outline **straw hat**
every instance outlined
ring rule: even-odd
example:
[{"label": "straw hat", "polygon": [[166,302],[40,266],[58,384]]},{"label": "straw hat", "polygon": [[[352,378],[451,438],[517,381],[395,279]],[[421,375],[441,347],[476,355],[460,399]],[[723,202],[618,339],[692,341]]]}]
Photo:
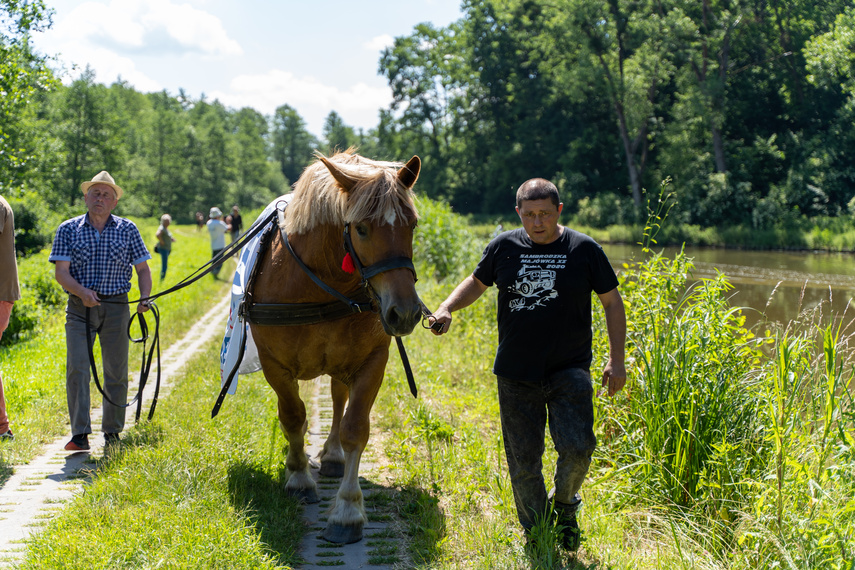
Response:
[{"label": "straw hat", "polygon": [[122,188],[115,184],[113,177],[106,171],[101,171],[94,177],[93,177],[91,181],[83,182],[80,187],[84,195],[88,193],[90,186],[97,184],[104,184],[114,189],[117,200],[121,198],[123,194]]},{"label": "straw hat", "polygon": [[222,214],[221,210],[217,207],[212,207],[210,210],[209,214],[209,218],[217,218],[222,216]]}]

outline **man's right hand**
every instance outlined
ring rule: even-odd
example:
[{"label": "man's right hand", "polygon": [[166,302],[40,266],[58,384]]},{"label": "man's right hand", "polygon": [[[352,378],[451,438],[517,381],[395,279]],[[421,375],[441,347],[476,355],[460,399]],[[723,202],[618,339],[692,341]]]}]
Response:
[{"label": "man's right hand", "polygon": [[80,297],[85,307],[90,307],[100,306],[100,300],[96,292],[90,289],[84,289],[83,293]]},{"label": "man's right hand", "polygon": [[430,326],[431,332],[435,335],[439,336],[446,333],[450,328],[451,322],[452,320],[451,313],[440,307],[438,310],[428,317],[428,321]]}]

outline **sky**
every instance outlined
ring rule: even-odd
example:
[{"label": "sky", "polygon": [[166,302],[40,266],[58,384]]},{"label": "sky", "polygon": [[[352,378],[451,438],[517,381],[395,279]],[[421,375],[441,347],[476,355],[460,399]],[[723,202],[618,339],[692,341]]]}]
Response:
[{"label": "sky", "polygon": [[120,78],[142,93],[165,90],[175,97],[181,87],[189,97],[196,99],[203,95],[210,101],[217,99],[230,108],[251,107],[268,116],[280,105],[289,104],[303,117],[310,132],[320,137],[325,117],[334,109],[350,127],[367,129],[377,126],[379,109],[389,107],[392,93],[383,77],[378,74],[380,53],[397,37],[410,35],[418,23],[429,22],[441,28],[462,17],[459,0],[252,0],[46,0],[54,12],[51,29],[33,36],[33,44],[40,53],[59,58],[55,65],[67,70],[62,81],[67,84],[78,77],[88,64],[95,72],[95,81],[108,85]]}]

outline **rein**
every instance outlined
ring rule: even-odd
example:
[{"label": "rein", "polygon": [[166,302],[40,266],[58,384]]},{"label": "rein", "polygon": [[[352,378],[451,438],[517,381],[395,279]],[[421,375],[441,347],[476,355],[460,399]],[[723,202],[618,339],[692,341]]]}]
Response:
[{"label": "rein", "polygon": [[[128,337],[131,342],[144,344],[139,380],[139,389],[136,396],[127,404],[121,405],[114,402],[107,396],[99,381],[93,348],[94,340],[89,334],[95,329],[91,326],[90,314],[91,308],[87,306],[85,321],[89,362],[96,387],[104,399],[116,407],[127,408],[136,403],[137,407],[135,419],[139,421],[142,404],[142,394],[150,376],[152,359],[156,348],[157,357],[156,364],[157,369],[155,391],[148,416],[148,421],[153,418],[158,398],[161,381],[161,359],[159,331],[160,327],[160,318],[159,311],[154,301],[158,298],[187,287],[212,271],[214,265],[221,263],[234,255],[275,218],[273,213],[268,217],[257,222],[244,234],[224,248],[221,252],[177,284],[157,294],[131,301],[115,301],[104,299],[102,303],[130,305],[147,301],[155,320],[155,327],[151,347],[146,359],[146,343],[149,338],[148,324],[143,313],[134,312],[128,324]],[[131,336],[131,327],[135,317],[138,317],[142,337],[136,339]]]},{"label": "rein", "polygon": [[[139,381],[139,389],[136,396],[129,402],[125,404],[118,404],[109,398],[100,384],[93,350],[94,338],[89,335],[93,329],[90,324],[91,307],[86,307],[86,331],[89,362],[95,384],[104,399],[114,406],[121,408],[130,408],[135,402],[137,405],[135,421],[139,421],[142,405],[142,395],[148,379],[155,350],[157,351],[157,371],[155,387],[155,391],[148,416],[149,421],[153,418],[159,395],[161,380],[159,328],[160,324],[159,310],[153,303],[150,307],[155,319],[155,332],[150,350],[146,359],[146,343],[149,337],[147,322],[141,313],[134,313],[131,317],[128,324],[128,338],[135,343],[143,343],[142,358]],[[131,328],[133,321],[138,315],[140,322],[141,337],[136,339],[131,336]]]}]

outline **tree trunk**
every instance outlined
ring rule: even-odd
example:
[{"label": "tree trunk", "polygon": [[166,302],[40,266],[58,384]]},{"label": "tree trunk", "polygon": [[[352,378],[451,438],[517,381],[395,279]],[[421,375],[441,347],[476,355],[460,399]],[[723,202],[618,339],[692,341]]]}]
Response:
[{"label": "tree trunk", "polygon": [[726,173],[727,171],[724,149],[724,144],[721,129],[713,123],[711,130],[713,142],[715,163],[717,173]]}]

